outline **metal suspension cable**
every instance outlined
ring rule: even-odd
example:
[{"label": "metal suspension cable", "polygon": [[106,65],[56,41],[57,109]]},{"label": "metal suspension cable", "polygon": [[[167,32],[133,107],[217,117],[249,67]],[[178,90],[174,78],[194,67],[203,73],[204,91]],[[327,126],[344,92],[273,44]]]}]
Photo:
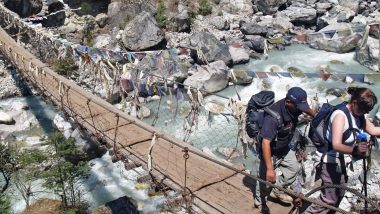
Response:
[{"label": "metal suspension cable", "polygon": [[379,205],[374,202],[374,201],[360,193],[360,192],[356,190],[343,185],[331,184],[324,184],[324,185],[314,189],[310,191],[306,194],[305,193],[305,197],[308,197],[314,193],[321,190],[329,188],[333,188],[342,189],[350,192],[355,194],[356,195],[369,203],[379,211],[380,211],[380,209]]},{"label": "metal suspension cable", "polygon": [[[281,190],[282,191],[295,198],[300,198],[303,200],[323,206],[330,209],[344,213],[348,213],[347,212],[338,208],[333,207],[327,204],[302,196],[297,195],[291,191],[288,190],[254,176],[219,161],[213,159],[200,152],[190,149],[189,148],[189,152],[215,163],[219,165],[244,175],[252,178],[258,181],[270,186]],[[119,110],[114,109],[111,104],[107,103],[96,96],[95,99],[91,100],[91,101],[113,113],[118,114],[128,120],[129,120],[139,127],[150,132],[155,131],[153,127],[149,127],[144,124],[140,121],[132,118]],[[50,75],[55,76],[67,85],[72,87],[72,89],[84,95],[85,96],[94,97],[94,95],[90,96],[90,93],[82,91],[79,86],[75,85],[69,81],[53,73],[49,70],[45,71]],[[160,137],[177,146],[184,149],[185,146],[179,143],[174,139],[170,137],[161,134]],[[227,98],[222,96],[218,95],[221,97]],[[377,206],[374,207],[378,208]]]}]

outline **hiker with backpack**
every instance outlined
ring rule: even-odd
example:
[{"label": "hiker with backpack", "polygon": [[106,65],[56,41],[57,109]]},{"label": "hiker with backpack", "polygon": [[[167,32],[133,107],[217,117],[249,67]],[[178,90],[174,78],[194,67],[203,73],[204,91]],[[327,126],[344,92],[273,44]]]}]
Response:
[{"label": "hiker with backpack", "polygon": [[[266,107],[264,117],[262,121],[262,126],[257,137],[257,149],[259,156],[259,165],[258,176],[263,179],[280,186],[286,187],[292,184],[296,179],[299,168],[299,164],[296,158],[295,152],[296,148],[293,148],[291,142],[298,123],[298,116],[304,113],[314,116],[314,111],[309,106],[307,102],[307,94],[301,87],[294,87],[289,89],[285,98],[280,100],[269,107]],[[269,209],[266,204],[266,200],[271,192],[272,188],[260,182],[256,187],[255,203],[255,207],[259,208],[264,213],[269,213]],[[281,199],[292,199],[291,197],[277,191],[274,191],[274,197]],[[276,168],[281,171],[281,175],[276,176],[275,170]]]},{"label": "hiker with backpack", "polygon": [[[366,158],[368,149],[368,143],[364,139],[359,140],[362,130],[370,135],[375,136],[380,136],[380,127],[375,127],[373,123],[363,116],[371,111],[377,102],[377,98],[371,89],[360,87],[349,87],[348,92],[351,96],[349,103],[344,102],[336,106],[332,106],[328,103],[323,105],[318,113],[310,124],[310,128],[309,137],[322,155],[320,166],[320,176],[322,180],[322,185],[332,184],[343,185],[347,184],[347,178],[345,159],[344,154],[348,154],[357,159],[361,159]],[[344,196],[345,192],[343,189],[335,188],[327,188],[321,190],[319,200],[335,207],[339,207],[339,205]],[[306,210],[305,213],[332,213],[329,209],[312,203]]]}]

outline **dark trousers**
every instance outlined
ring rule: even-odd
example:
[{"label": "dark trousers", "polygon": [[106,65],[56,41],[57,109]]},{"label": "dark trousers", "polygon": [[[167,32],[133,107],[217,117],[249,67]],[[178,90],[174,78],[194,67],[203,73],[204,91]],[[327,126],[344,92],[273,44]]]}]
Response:
[{"label": "dark trousers", "polygon": [[[341,164],[339,163],[322,163],[321,177],[322,181],[322,185],[330,184],[345,185],[346,181],[345,176],[342,172]],[[344,190],[336,188],[328,188],[321,190],[321,193],[318,199],[323,202],[335,207],[339,207],[339,205],[344,196],[345,192]],[[319,213],[323,214],[336,213],[328,208],[321,207],[315,204],[313,204],[308,207],[304,213],[311,214]],[[342,167],[345,167],[344,164]]]}]

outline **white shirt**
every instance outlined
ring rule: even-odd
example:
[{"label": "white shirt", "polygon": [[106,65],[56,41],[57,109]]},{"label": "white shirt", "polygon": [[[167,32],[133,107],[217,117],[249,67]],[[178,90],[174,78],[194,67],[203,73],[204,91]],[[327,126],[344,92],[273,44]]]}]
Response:
[{"label": "white shirt", "polygon": [[[332,142],[333,133],[332,132],[332,123],[335,117],[335,116],[339,114],[344,116],[345,120],[344,126],[343,133],[348,129],[349,129],[349,122],[347,117],[345,113],[341,110],[335,110],[332,114],[328,123],[326,136],[330,143],[331,142]],[[339,153],[334,151],[329,151],[324,158],[323,162],[328,163],[335,163],[339,162],[338,157],[339,157]],[[355,140],[354,133],[352,132],[349,137],[346,141],[342,142],[344,145],[351,146],[356,142],[354,142]],[[350,113],[353,128],[359,129],[356,123],[354,116]]]}]

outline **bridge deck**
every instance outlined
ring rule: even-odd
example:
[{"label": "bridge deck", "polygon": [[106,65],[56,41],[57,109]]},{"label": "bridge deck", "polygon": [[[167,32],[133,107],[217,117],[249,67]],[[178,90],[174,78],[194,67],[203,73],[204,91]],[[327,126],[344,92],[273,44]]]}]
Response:
[{"label": "bridge deck", "polygon": [[[91,133],[102,138],[111,146],[116,146],[115,151],[118,151],[127,158],[135,161],[147,168],[148,162],[147,156],[154,133],[159,137],[151,150],[153,174],[162,181],[173,189],[180,191],[184,185],[186,172],[186,187],[191,191],[193,198],[193,205],[198,208],[196,212],[215,213],[260,213],[253,206],[253,195],[251,189],[254,183],[253,179],[198,155],[201,151],[162,132],[120,111],[105,101],[88,92],[56,73],[13,40],[4,30],[0,28],[0,50],[10,58],[28,80],[35,85],[57,105]],[[269,207],[273,213],[288,213],[292,206],[270,202]],[[191,152],[185,166],[183,147],[188,147]]]}]

